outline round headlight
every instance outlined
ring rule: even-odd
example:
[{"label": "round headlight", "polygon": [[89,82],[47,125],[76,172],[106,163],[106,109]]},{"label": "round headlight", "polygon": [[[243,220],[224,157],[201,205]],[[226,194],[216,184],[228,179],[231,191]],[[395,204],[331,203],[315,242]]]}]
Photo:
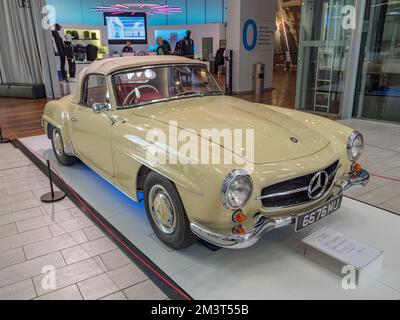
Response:
[{"label": "round headlight", "polygon": [[224,205],[227,209],[231,209],[235,210],[243,208],[246,205],[250,198],[253,190],[253,185],[251,177],[243,170],[234,170],[225,178],[221,189],[223,206]]},{"label": "round headlight", "polygon": [[353,132],[349,139],[347,149],[348,156],[349,160],[353,161],[357,161],[361,156],[364,150],[364,139],[361,133],[357,132]]}]

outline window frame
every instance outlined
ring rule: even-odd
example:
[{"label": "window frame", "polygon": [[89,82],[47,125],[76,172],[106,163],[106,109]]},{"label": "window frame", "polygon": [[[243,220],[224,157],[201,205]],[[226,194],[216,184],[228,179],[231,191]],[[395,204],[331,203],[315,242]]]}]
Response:
[{"label": "window frame", "polygon": [[[149,65],[146,66],[136,67],[119,70],[111,74],[111,78],[112,92],[115,98],[117,96],[116,91],[114,80],[115,76],[120,74],[124,74],[130,72],[134,72],[140,70],[155,68],[172,67],[176,66],[185,67],[202,67],[209,75],[220,92],[220,95],[223,95],[223,92],[220,87],[218,83],[213,76],[209,71],[206,64],[200,63],[175,63],[171,64]],[[201,96],[200,94],[196,94],[192,96],[171,97],[153,100],[140,103],[130,107],[124,107],[119,105],[117,101],[115,102],[116,106],[115,105],[116,110],[121,110],[132,109],[149,105],[157,103],[184,99]]]},{"label": "window frame", "polygon": [[[110,91],[108,86],[107,77],[106,75],[99,73],[90,73],[85,76],[83,80],[82,87],[81,95],[79,104],[83,107],[90,108],[92,108],[93,107],[89,105],[84,102],[87,97],[87,93],[89,78],[92,76],[96,76],[103,77],[105,81],[107,91],[106,96]],[[105,104],[108,103],[106,100],[104,102]]]}]

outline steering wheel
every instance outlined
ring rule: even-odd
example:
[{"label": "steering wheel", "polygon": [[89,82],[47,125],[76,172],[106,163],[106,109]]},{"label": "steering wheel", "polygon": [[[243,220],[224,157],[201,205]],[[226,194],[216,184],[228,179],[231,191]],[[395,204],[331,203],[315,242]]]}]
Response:
[{"label": "steering wheel", "polygon": [[[134,95],[135,93],[136,95],[136,90],[138,90],[140,92],[141,89],[150,89],[159,94],[159,90],[153,86],[149,85],[142,85],[137,87],[129,93],[126,97],[123,102],[123,106],[129,105]],[[134,97],[137,98],[139,97]]]}]

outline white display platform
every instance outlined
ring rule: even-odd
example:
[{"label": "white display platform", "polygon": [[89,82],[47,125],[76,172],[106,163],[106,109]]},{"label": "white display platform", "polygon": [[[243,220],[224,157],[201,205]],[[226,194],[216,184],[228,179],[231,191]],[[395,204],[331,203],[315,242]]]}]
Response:
[{"label": "white display platform", "polygon": [[[261,241],[254,247],[239,251],[223,249],[213,252],[199,244],[182,251],[174,251],[167,248],[157,240],[147,220],[143,204],[136,204],[83,164],[79,163],[71,167],[62,167],[55,160],[50,143],[44,135],[19,140],[31,149],[50,159],[62,175],[63,179],[115,227],[190,295],[195,299],[217,300],[222,299],[394,299],[400,300],[400,217],[380,209],[346,198],[344,199],[342,209],[337,213],[302,233],[296,234],[292,228],[279,230],[265,235]],[[385,259],[382,271],[375,276],[364,279],[357,290],[349,291],[342,289],[342,278],[304,256],[304,247],[301,240],[322,227],[328,227],[384,251]]]}]

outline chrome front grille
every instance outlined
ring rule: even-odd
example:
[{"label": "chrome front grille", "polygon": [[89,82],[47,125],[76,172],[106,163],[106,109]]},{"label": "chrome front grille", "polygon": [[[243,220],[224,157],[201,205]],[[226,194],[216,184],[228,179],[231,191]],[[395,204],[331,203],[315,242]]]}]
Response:
[{"label": "chrome front grille", "polygon": [[262,189],[261,196],[258,198],[263,208],[285,208],[305,204],[309,202],[315,201],[315,199],[310,198],[308,190],[313,178],[318,172],[325,171],[329,177],[325,193],[321,197],[331,190],[333,183],[334,183],[336,174],[339,168],[339,161],[337,161],[326,168],[320,170],[304,176],[289,180]]}]

